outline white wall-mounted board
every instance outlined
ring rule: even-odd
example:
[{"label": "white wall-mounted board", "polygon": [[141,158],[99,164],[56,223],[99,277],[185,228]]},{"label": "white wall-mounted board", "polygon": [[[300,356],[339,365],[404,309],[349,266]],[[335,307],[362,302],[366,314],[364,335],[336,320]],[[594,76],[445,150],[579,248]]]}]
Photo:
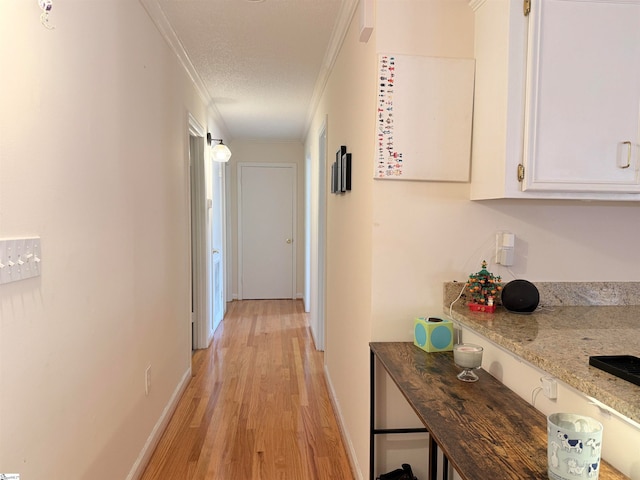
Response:
[{"label": "white wall-mounted board", "polygon": [[376,154],[373,177],[380,179],[396,179],[465,182],[469,182],[475,63],[473,59],[431,57],[388,54],[380,54],[378,59],[376,137]]}]

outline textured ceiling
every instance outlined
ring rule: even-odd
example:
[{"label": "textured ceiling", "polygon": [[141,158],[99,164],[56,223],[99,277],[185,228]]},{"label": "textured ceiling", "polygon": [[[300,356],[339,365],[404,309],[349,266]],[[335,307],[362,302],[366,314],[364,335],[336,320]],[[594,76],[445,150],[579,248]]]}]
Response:
[{"label": "textured ceiling", "polygon": [[300,139],[304,137],[310,107],[313,102],[315,88],[322,82],[323,66],[339,17],[344,11],[344,3],[352,4],[354,0],[142,0],[152,17],[165,16],[166,29],[174,37],[173,49],[183,50],[182,55],[192,66],[204,89],[219,113],[229,135],[234,139],[264,139],[283,140]]}]

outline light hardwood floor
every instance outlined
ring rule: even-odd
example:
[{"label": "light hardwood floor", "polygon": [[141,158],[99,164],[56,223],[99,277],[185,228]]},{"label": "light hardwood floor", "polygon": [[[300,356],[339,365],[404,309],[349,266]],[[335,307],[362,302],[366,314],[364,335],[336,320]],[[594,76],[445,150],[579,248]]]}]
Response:
[{"label": "light hardwood floor", "polygon": [[196,351],[193,356],[193,376],[143,475],[141,480],[313,480],[353,480],[350,467],[324,379],[323,354],[314,348],[301,301],[285,300],[244,300],[230,303],[228,311],[209,349]]}]

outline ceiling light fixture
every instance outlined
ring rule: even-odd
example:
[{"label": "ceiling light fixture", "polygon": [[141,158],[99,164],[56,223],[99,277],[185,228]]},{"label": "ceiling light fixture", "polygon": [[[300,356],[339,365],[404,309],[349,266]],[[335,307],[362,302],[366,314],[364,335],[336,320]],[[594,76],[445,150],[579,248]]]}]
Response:
[{"label": "ceiling light fixture", "polygon": [[223,139],[213,139],[210,133],[207,133],[207,142],[210,147],[213,142],[220,142],[211,148],[211,156],[212,160],[219,162],[228,162],[232,154],[229,148],[223,144]]}]

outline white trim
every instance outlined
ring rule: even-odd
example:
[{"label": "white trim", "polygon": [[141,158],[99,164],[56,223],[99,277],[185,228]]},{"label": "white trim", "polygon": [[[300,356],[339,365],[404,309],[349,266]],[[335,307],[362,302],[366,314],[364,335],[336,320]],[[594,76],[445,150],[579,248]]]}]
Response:
[{"label": "white trim", "polygon": [[193,83],[204,103],[208,104],[211,100],[209,93],[202,79],[195,68],[178,36],[157,1],[158,0],[139,0],[162,36],[178,58],[181,64]]},{"label": "white trim", "polygon": [[486,3],[487,0],[470,0],[469,3],[470,9],[471,7],[474,12],[476,11],[482,6]]},{"label": "white trim", "polygon": [[358,480],[364,480],[363,474],[357,459],[356,452],[348,432],[334,388],[328,370],[326,363],[324,366],[325,379],[329,393],[330,400],[334,410],[335,415],[338,421],[339,427],[343,441],[347,450],[347,453],[353,474],[357,476]]},{"label": "white trim", "polygon": [[304,198],[303,202],[304,222],[304,277],[304,292],[302,297],[304,305],[304,310],[307,314],[311,312],[311,267],[312,261],[311,250],[312,202],[313,180],[314,176],[312,167],[313,163],[312,157],[307,145],[305,149],[304,178]]},{"label": "white trim", "polygon": [[[208,263],[206,220],[207,216],[204,153],[204,137],[189,135],[188,139],[189,149],[191,153],[191,137],[199,140],[202,150],[196,158],[191,160],[191,219],[195,218],[191,225],[192,272],[193,306],[195,315],[194,322],[194,347],[198,349],[207,348],[210,340],[208,314],[210,310],[209,284],[207,274],[207,261]],[[202,161],[193,161],[198,159]]]},{"label": "white trim", "polygon": [[[317,350],[325,351],[326,313],[326,249],[327,183],[328,135],[328,118],[326,114],[317,133],[318,142],[316,146],[316,161],[312,171],[311,205],[310,248],[310,268],[312,273],[310,291],[310,310],[311,330]],[[321,158],[320,152],[324,152],[324,158]]]},{"label": "white trim", "polygon": [[304,131],[308,133],[318,106],[326,85],[347,33],[351,22],[358,6],[359,0],[345,0],[342,3],[325,55],[320,71],[317,78],[307,113],[307,117]]},{"label": "white trim", "polygon": [[231,138],[225,123],[212,98],[204,82],[191,61],[189,56],[182,43],[159,4],[157,0],[139,0],[145,10],[158,30],[178,59],[194,86],[203,103],[206,105],[214,123],[222,130],[222,135],[229,142]]},{"label": "white trim", "polygon": [[[231,209],[232,202],[231,195],[232,189],[230,183],[232,177],[230,163],[226,163],[224,167],[225,199],[225,266],[225,282],[226,302],[237,300],[237,294],[233,293],[232,285],[233,283],[233,240],[232,235],[231,220],[233,217]],[[226,304],[225,306],[225,314],[226,312]]]},{"label": "white trim", "polygon": [[205,137],[205,129],[195,117],[188,111],[188,131],[189,135],[201,137]]},{"label": "white trim", "polygon": [[187,387],[191,378],[191,365],[183,375],[172,395],[146,441],[142,449],[127,476],[125,480],[136,480],[140,478],[144,472],[150,459],[176,408],[179,401]]},{"label": "white trim", "polygon": [[230,289],[230,284],[227,273],[230,269],[231,261],[231,253],[226,251],[230,248],[228,221],[231,217],[228,213],[228,207],[227,203],[228,195],[227,191],[228,189],[227,181],[228,171],[228,163],[224,163],[220,168],[221,180],[220,184],[221,190],[220,196],[222,216],[221,221],[222,223],[221,228],[223,256],[221,261],[222,265],[222,289],[223,293],[222,298],[223,302],[222,311],[222,321],[227,313],[228,292]]},{"label": "white trim", "polygon": [[236,170],[236,201],[237,227],[236,226],[237,235],[237,300],[243,300],[243,277],[242,273],[243,263],[243,257],[242,253],[243,249],[241,247],[243,239],[243,235],[241,226],[242,224],[242,201],[241,203],[242,193],[241,187],[242,181],[242,163],[238,163]]},{"label": "white trim", "polygon": [[186,189],[187,195],[186,210],[185,214],[188,221],[188,227],[189,247],[188,251],[189,273],[189,285],[190,289],[188,306],[189,332],[191,339],[191,349],[197,345],[199,336],[199,320],[198,316],[194,310],[194,306],[196,285],[194,281],[195,275],[193,266],[194,246],[192,212],[192,207],[194,196],[194,189],[193,168],[191,156],[191,137],[204,137],[204,128],[191,112],[188,112],[187,119],[186,152],[185,152],[187,176],[186,181]]}]

